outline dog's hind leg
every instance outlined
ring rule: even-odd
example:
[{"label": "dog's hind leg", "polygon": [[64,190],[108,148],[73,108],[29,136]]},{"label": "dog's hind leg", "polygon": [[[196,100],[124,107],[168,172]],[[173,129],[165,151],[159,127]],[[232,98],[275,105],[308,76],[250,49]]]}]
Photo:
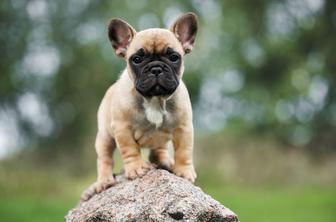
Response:
[{"label": "dog's hind leg", "polygon": [[115,140],[108,135],[98,131],[95,144],[96,150],[98,156],[97,163],[98,178],[96,183],[84,192],[81,198],[84,201],[90,199],[94,194],[99,193],[115,184],[115,180],[113,176],[113,170],[112,170],[114,162],[113,159],[113,153],[116,147]]}]

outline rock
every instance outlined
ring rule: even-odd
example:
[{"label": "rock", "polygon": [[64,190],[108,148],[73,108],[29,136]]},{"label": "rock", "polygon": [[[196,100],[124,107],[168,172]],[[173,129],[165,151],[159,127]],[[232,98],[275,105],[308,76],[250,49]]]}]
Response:
[{"label": "rock", "polygon": [[138,221],[142,222],[153,221],[169,221],[230,222],[238,222],[238,218],[232,211],[225,207],[205,193],[199,188],[187,181],[168,172],[169,171],[155,169],[150,171],[144,176],[131,181],[126,179],[122,176],[117,177],[118,183],[114,186],[101,193],[94,196],[89,200],[85,202],[80,202],[77,207],[71,210],[65,218],[67,222],[92,222],[125,221],[129,222]]}]

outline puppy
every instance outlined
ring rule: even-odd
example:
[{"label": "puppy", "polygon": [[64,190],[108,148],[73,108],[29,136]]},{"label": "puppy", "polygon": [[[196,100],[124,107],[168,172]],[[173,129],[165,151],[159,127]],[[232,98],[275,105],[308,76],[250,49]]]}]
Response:
[{"label": "puppy", "polygon": [[[150,149],[149,161],[160,167],[170,170],[178,176],[194,182],[196,175],[194,168],[192,155],[193,147],[193,129],[191,104],[187,89],[182,80],[184,69],[184,55],[192,51],[197,33],[197,16],[192,13],[186,13],[178,18],[169,30],[156,28],[145,30],[138,32],[126,22],[120,19],[112,19],[108,26],[108,36],[116,55],[125,59],[127,63],[127,67],[122,73],[118,81],[109,88],[102,101],[98,113],[98,131],[95,144],[97,155],[98,178],[91,191],[83,195],[82,199],[88,199],[95,193],[99,193],[116,183],[112,173],[113,160],[112,156],[116,146],[120,150],[126,177],[132,179],[143,176],[152,166],[141,159],[140,148],[145,147]],[[174,161],[168,156],[167,145],[171,140],[174,147]]]}]

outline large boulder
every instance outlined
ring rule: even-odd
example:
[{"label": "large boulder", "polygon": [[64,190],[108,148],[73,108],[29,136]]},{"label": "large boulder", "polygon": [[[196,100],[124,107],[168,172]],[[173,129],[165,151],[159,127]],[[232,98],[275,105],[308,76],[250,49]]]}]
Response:
[{"label": "large boulder", "polygon": [[187,181],[168,172],[168,171],[155,169],[150,171],[144,176],[131,181],[126,179],[122,176],[117,177],[118,183],[114,186],[99,194],[94,195],[91,199],[85,202],[80,202],[77,207],[71,210],[65,218],[67,222],[88,222],[127,221],[131,222],[136,221],[186,221],[213,222],[217,221],[230,222],[238,222],[237,216],[229,209],[225,207],[205,193],[199,188]]}]

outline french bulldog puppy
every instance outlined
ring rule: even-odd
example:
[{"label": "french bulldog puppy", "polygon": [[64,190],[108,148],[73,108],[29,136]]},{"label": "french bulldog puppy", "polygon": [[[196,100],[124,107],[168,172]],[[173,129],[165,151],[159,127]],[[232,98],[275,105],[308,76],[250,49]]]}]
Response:
[{"label": "french bulldog puppy", "polygon": [[[87,192],[82,197],[83,201],[89,199],[94,193],[98,193],[113,185],[115,181],[112,171],[113,163],[113,153],[116,147],[120,150],[126,177],[132,179],[143,176],[148,170],[152,168],[152,164],[148,163],[141,159],[140,149],[144,147],[150,149],[149,161],[161,168],[168,169],[178,176],[185,178],[191,182],[195,182],[196,174],[194,169],[192,156],[193,148],[193,129],[191,104],[187,89],[182,80],[184,69],[184,56],[193,49],[197,32],[197,16],[193,13],[186,13],[179,17],[169,29],[152,28],[138,32],[126,22],[120,19],[112,19],[108,26],[108,36],[116,55],[125,59],[127,63],[127,67],[122,73],[120,77],[107,91],[101,103],[98,113],[98,131],[95,144],[97,155],[98,178],[91,193]],[[171,140],[174,147],[174,161],[170,158],[167,149],[167,145]]]}]

